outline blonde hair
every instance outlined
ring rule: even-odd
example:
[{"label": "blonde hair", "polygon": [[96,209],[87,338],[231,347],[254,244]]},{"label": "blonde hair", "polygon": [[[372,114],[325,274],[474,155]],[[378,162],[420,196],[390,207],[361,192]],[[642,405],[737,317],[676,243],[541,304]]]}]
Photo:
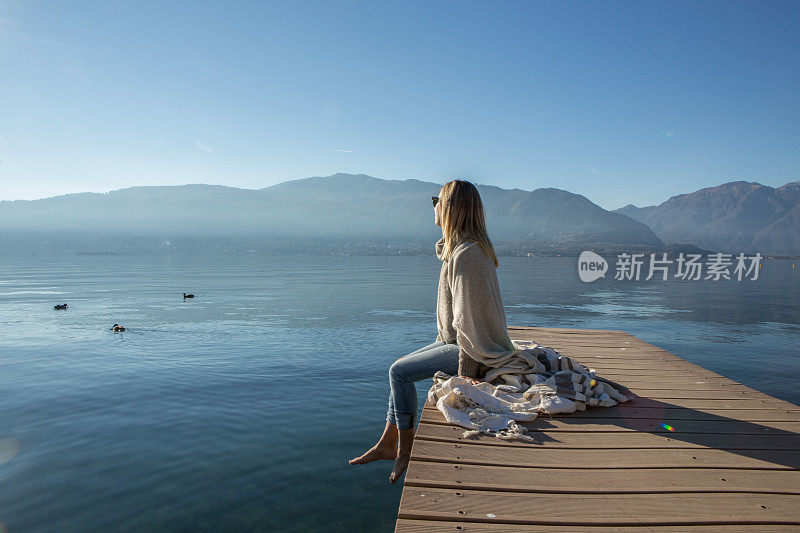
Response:
[{"label": "blonde hair", "polygon": [[442,231],[444,239],[443,258],[448,261],[457,242],[463,239],[473,241],[480,245],[484,253],[497,267],[498,261],[486,229],[483,206],[478,190],[472,183],[462,180],[453,180],[443,186],[439,199]]}]

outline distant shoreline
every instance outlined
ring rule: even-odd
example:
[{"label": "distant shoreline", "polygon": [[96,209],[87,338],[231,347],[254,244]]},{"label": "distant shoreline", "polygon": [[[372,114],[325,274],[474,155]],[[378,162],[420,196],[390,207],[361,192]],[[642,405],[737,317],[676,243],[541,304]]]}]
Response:
[{"label": "distant shoreline", "polygon": [[[208,255],[249,256],[257,255],[312,256],[434,256],[432,252],[426,249],[406,248],[385,249],[373,248],[374,249],[307,250],[297,250],[291,251],[250,249],[246,250],[162,250],[116,251],[83,250],[77,251],[52,251],[42,250],[16,253],[35,255],[39,254],[89,256],[144,256]],[[609,249],[589,245],[585,247],[566,249],[510,250],[498,247],[494,250],[499,257],[578,257],[583,250],[590,250],[604,256],[626,253],[644,254],[644,258],[648,258],[651,253],[667,253],[667,257],[675,256],[683,250]],[[762,259],[800,260],[800,255],[778,255],[762,253]],[[706,250],[683,251],[684,254],[693,253],[704,255],[717,252]],[[743,252],[750,258],[757,252]],[[740,251],[723,253],[731,253],[735,257]]]}]

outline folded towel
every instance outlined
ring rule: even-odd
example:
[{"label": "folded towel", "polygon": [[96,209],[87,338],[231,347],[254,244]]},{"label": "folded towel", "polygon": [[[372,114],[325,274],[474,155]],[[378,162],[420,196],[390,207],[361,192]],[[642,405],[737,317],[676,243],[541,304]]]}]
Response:
[{"label": "folded towel", "polygon": [[542,346],[532,341],[512,341],[518,351],[501,366],[488,371],[483,381],[474,386],[469,380],[438,371],[433,377],[434,383],[428,393],[428,400],[442,412],[448,422],[465,428],[464,437],[480,434],[492,435],[503,439],[536,442],[527,434],[527,429],[518,423],[536,419],[539,413],[554,414],[586,410],[587,406],[606,407],[629,401],[619,389],[626,390],[623,386],[596,376],[594,369],[588,369],[573,359],[549,347]]}]

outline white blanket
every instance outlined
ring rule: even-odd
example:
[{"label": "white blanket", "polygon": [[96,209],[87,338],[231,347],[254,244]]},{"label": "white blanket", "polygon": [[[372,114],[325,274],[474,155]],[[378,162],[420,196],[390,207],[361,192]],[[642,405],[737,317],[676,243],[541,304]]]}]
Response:
[{"label": "white blanket", "polygon": [[505,439],[535,442],[527,433],[527,429],[518,423],[536,419],[539,413],[554,414],[585,410],[587,406],[614,406],[629,399],[614,386],[624,389],[624,387],[596,376],[594,369],[587,369],[574,360],[548,347],[541,346],[533,341],[512,341],[519,352],[499,367],[490,369],[481,383],[474,385],[468,380],[439,371],[433,377],[434,383],[428,393],[428,400],[436,405],[448,422],[466,428],[465,437],[482,433]]}]

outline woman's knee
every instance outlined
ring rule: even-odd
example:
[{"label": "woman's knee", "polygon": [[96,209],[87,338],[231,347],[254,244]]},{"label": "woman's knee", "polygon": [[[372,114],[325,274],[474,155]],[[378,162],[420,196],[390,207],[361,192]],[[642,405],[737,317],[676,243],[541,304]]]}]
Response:
[{"label": "woman's knee", "polygon": [[389,370],[389,375],[390,379],[394,379],[395,380],[400,379],[404,379],[404,366],[401,358],[396,361],[390,365]]}]

